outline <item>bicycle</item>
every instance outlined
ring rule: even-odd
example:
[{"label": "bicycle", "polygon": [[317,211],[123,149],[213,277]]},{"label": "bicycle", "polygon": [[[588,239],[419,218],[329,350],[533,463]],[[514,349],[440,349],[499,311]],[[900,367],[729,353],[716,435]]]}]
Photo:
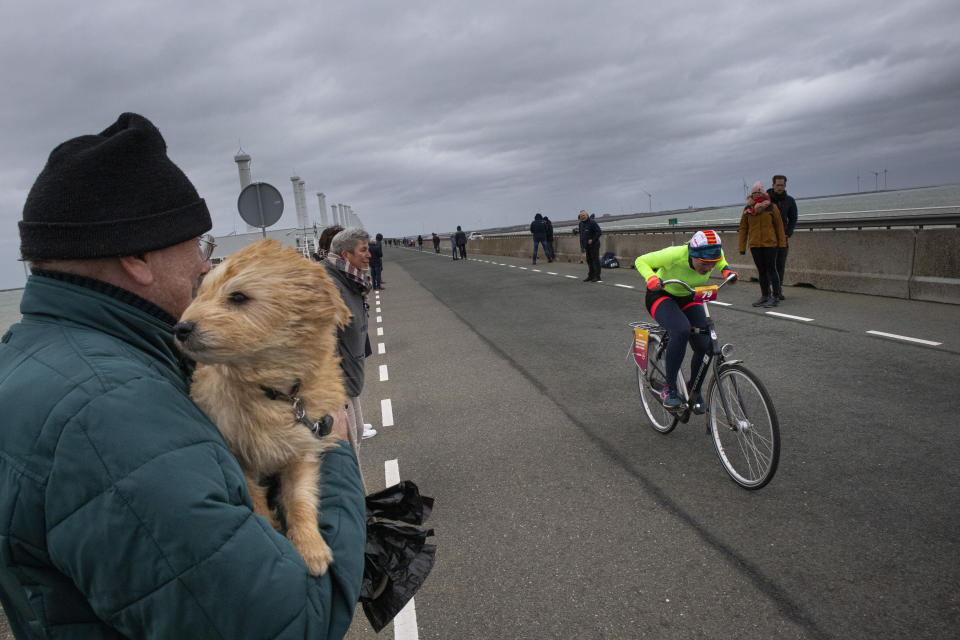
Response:
[{"label": "bicycle", "polygon": [[712,437],[722,465],[734,482],[746,489],[754,490],[762,488],[773,478],[778,466],[780,450],[779,422],[770,396],[761,381],[738,360],[728,359],[733,345],[720,347],[714,323],[709,311],[709,301],[715,300],[719,289],[732,280],[734,275],[720,284],[693,288],[679,280],[666,280],[661,284],[678,284],[689,290],[704,307],[706,327],[692,327],[691,334],[710,335],[711,344],[704,361],[689,391],[681,369],[676,382],[681,401],[680,408],[668,409],[661,403],[661,392],[666,381],[665,364],[662,360],[669,337],[665,329],[655,322],[631,322],[634,332],[633,354],[637,367],[638,385],[643,407],[654,429],[662,434],[668,434],[680,423],[687,423],[695,409],[704,409],[693,405],[691,399],[698,396],[708,373],[713,373],[705,396],[707,431]]}]

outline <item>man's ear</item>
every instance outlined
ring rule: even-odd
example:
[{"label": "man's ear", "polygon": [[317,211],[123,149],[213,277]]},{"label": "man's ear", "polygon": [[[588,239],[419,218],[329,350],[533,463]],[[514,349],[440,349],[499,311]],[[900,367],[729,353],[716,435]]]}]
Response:
[{"label": "man's ear", "polygon": [[134,256],[126,256],[119,259],[121,266],[125,273],[138,284],[142,286],[149,286],[153,284],[155,280],[155,275],[144,254]]}]

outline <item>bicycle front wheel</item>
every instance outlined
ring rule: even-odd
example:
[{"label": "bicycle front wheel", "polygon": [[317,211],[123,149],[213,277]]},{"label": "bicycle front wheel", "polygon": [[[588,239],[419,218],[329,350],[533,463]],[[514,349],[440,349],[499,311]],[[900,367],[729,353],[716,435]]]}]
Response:
[{"label": "bicycle front wheel", "polygon": [[638,365],[637,370],[638,386],[644,410],[651,424],[656,431],[664,434],[668,433],[674,429],[678,420],[676,416],[665,408],[662,403],[661,395],[665,382],[665,363],[659,358],[660,346],[660,337],[652,333],[648,337],[647,360],[647,369],[645,373]]},{"label": "bicycle front wheel", "polygon": [[[780,451],[780,439],[778,419],[768,392],[758,378],[742,365],[734,364],[720,368],[717,379],[712,382],[708,398],[708,421],[718,455],[724,468],[733,480],[742,487],[753,490],[762,488],[771,480],[777,469]],[[727,412],[721,399],[721,392],[726,400]]]}]

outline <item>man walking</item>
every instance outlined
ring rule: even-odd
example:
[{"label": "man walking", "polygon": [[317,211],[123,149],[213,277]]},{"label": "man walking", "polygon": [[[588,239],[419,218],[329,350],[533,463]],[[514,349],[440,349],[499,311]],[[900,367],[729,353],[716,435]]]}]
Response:
[{"label": "man walking", "polygon": [[465,260],[467,259],[466,249],[467,239],[465,232],[462,231],[461,226],[457,226],[457,231],[455,235],[456,246],[459,251],[460,259]]},{"label": "man walking", "polygon": [[440,238],[434,231],[432,234],[432,240],[435,252],[439,254],[440,252]]},{"label": "man walking", "polygon": [[339,291],[344,302],[351,311],[351,320],[347,326],[339,329],[337,347],[347,398],[346,411],[351,445],[358,454],[361,439],[372,437],[378,432],[369,425],[364,423],[359,397],[364,385],[364,360],[372,353],[368,337],[368,316],[366,308],[366,296],[372,287],[372,278],[367,272],[371,255],[369,251],[369,235],[360,227],[347,227],[332,238],[330,251],[324,265]]},{"label": "man walking", "polygon": [[771,200],[779,209],[783,224],[784,232],[787,239],[786,246],[778,248],[776,259],[776,268],[780,281],[780,293],[778,297],[779,302],[784,300],[783,289],[785,267],[789,246],[789,239],[793,234],[798,218],[798,209],[795,199],[786,193],[786,186],[787,178],[783,175],[775,175],[772,179],[772,188],[767,192]]},{"label": "man walking", "polygon": [[581,210],[578,217],[579,221],[579,232],[581,249],[586,253],[586,257],[588,268],[588,275],[583,282],[601,282],[601,271],[599,257],[599,239],[601,235],[601,230],[599,226],[596,222],[585,210]]},{"label": "man walking", "polygon": [[[254,513],[244,475],[217,428],[188,396],[194,364],[177,352],[173,328],[210,265],[213,242],[209,210],[189,180],[166,154],[166,143],[155,126],[141,115],[126,113],[99,134],[74,137],[55,148],[27,196],[20,225],[21,253],[32,269],[21,298],[22,321],[8,329],[0,344],[0,402],[5,416],[0,435],[0,476],[4,477],[0,516],[0,600],[16,638],[137,638],[342,637],[351,623],[363,576],[366,513],[362,483],[354,451],[342,440],[323,454],[319,524],[336,560],[325,575],[313,578],[291,542]],[[334,416],[334,434],[347,438],[343,411]]]},{"label": "man walking", "polygon": [[546,225],[543,220],[543,216],[538,212],[530,226],[530,231],[533,236],[533,264],[536,265],[539,247],[542,245],[549,263],[553,261],[552,255],[547,245]]}]

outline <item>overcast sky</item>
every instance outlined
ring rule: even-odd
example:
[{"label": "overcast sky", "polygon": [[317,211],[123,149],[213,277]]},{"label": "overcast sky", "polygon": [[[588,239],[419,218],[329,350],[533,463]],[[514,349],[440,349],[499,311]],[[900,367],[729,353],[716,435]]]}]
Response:
[{"label": "overcast sky", "polygon": [[540,211],[556,220],[571,220],[581,207],[600,214],[641,211],[656,210],[739,202],[743,184],[785,172],[791,194],[803,196],[855,191],[857,171],[871,185],[874,170],[886,168],[889,188],[960,181],[960,4],[955,0],[870,1],[808,0],[793,2],[487,0],[477,1],[227,2],[101,0],[88,2],[7,1],[0,26],[2,136],[0,140],[0,288],[22,286],[17,223],[27,193],[53,147],[72,136],[99,132],[124,111],[137,111],[155,122],[167,140],[170,157],[188,174],[212,211],[215,235],[246,230],[235,211],[240,184],[233,157],[241,146],[252,158],[253,178],[280,188],[287,206],[278,227],[296,226],[291,174],[305,179],[310,216],[320,220],[316,192],[325,192],[328,203],[349,203],[371,232],[391,236],[522,223]]}]

